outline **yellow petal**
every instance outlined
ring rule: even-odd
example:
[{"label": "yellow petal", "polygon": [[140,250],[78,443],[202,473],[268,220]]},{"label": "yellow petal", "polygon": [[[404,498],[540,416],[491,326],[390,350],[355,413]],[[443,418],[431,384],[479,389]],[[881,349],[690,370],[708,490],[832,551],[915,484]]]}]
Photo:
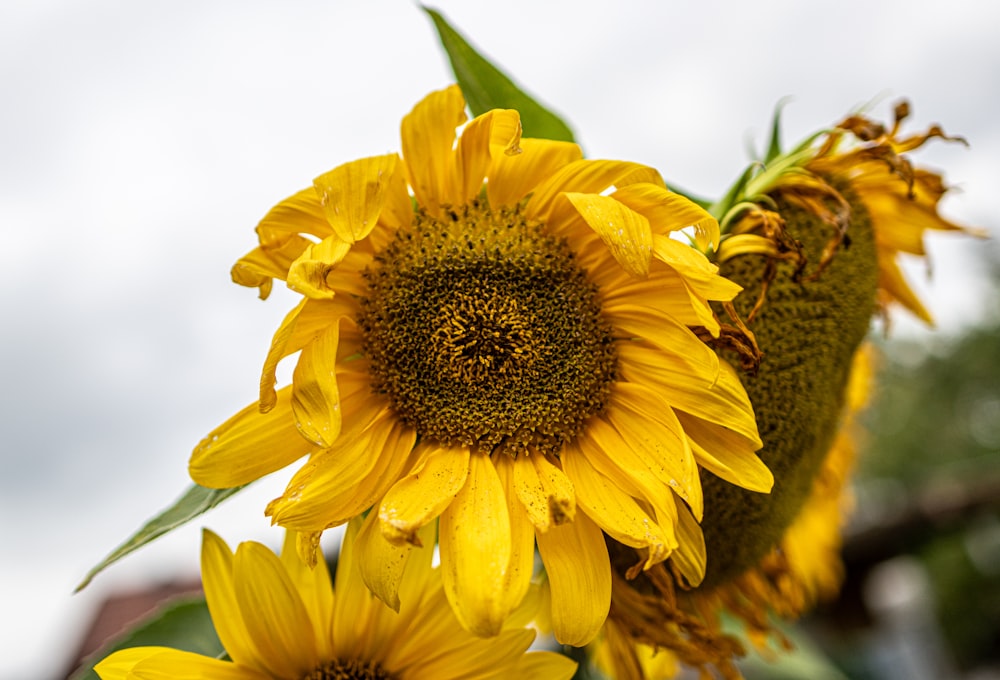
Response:
[{"label": "yellow petal", "polygon": [[381,500],[406,471],[412,469],[419,456],[413,449],[417,438],[416,432],[397,419],[395,415],[387,411],[384,422],[373,426],[379,429],[372,438],[364,437],[369,443],[367,449],[355,447],[356,455],[364,455],[365,451],[379,450],[375,463],[366,474],[364,482],[357,485],[350,491],[341,495],[326,497],[326,504],[329,509],[325,513],[329,522],[340,523],[365,511]]},{"label": "yellow petal", "polygon": [[625,493],[610,480],[595,469],[578,449],[568,446],[561,457],[564,469],[578,491],[578,504],[606,533],[619,542],[637,549],[648,549],[645,569],[665,560],[677,545],[672,526],[664,530],[646,513],[630,495]]},{"label": "yellow petal", "polygon": [[321,240],[334,233],[325,217],[324,210],[314,189],[310,187],[299,191],[274,206],[257,225],[256,229],[262,248],[273,248],[291,234],[309,234]]},{"label": "yellow petal", "polygon": [[443,583],[447,598],[463,627],[479,636],[488,637],[497,635],[510,611],[504,589],[507,578],[506,574],[511,558],[511,527],[503,485],[489,456],[476,452],[470,457],[468,480],[451,504],[442,513],[440,523],[440,548]]},{"label": "yellow petal", "polygon": [[419,530],[418,541],[426,547],[418,548],[408,543],[397,545],[389,542],[382,534],[377,513],[371,512],[365,520],[358,535],[355,547],[358,554],[360,575],[371,592],[393,610],[399,612],[401,603],[399,593],[405,569],[409,566],[411,555],[415,550],[432,553],[436,528],[432,521]]},{"label": "yellow petal", "polygon": [[692,226],[698,227],[699,237],[706,246],[717,247],[720,237],[720,229],[717,221],[704,209],[685,197],[654,183],[635,183],[619,188],[611,196],[647,218],[654,233],[665,234]]},{"label": "yellow petal", "polygon": [[[283,495],[269,504],[264,513],[276,523],[300,531],[318,531],[341,524],[370,507],[379,495],[401,472],[412,447],[414,432],[398,422],[393,412],[379,402],[369,403],[356,401],[344,418],[348,425],[332,447],[317,454],[298,470],[289,482]],[[396,475],[384,481],[381,472],[391,467]]]},{"label": "yellow petal", "polygon": [[260,410],[265,413],[273,408],[276,402],[275,389],[277,367],[281,359],[300,350],[329,326],[336,323],[342,318],[351,314],[353,309],[346,300],[339,298],[335,300],[323,301],[304,299],[286,315],[273,337],[262,371],[260,383]]},{"label": "yellow petal", "polygon": [[286,284],[292,289],[309,298],[320,300],[328,300],[333,298],[337,292],[329,285],[328,278],[350,250],[351,244],[342,240],[337,236],[331,236],[318,243],[311,244],[290,266]]},{"label": "yellow petal", "polygon": [[[395,171],[390,179],[385,201],[379,220],[379,224],[387,226],[389,233],[393,233],[397,230],[410,225],[414,216],[413,202],[408,192],[405,176],[406,172],[403,162],[398,162]],[[368,237],[367,242],[378,246],[375,250],[380,250],[385,244],[380,237],[380,230],[376,229]]]},{"label": "yellow petal", "polygon": [[746,439],[723,426],[696,418],[681,411],[676,412],[690,441],[692,449],[700,466],[726,481],[752,491],[766,493],[771,491],[774,481],[772,473],[754,452]]},{"label": "yellow petal", "polygon": [[565,475],[541,454],[533,453],[519,456],[513,467],[513,480],[516,493],[532,523],[538,531],[546,531],[553,525],[558,525],[574,519],[576,509],[573,485]]},{"label": "yellow petal", "polygon": [[268,676],[248,668],[240,667],[229,661],[207,657],[191,652],[162,647],[139,647],[119,651],[97,664],[94,669],[102,680],[176,680],[176,678],[209,678],[221,680],[268,680]]},{"label": "yellow petal", "polygon": [[[651,307],[670,317],[680,324],[688,326],[710,325],[703,320],[707,316],[714,319],[711,308],[706,305],[704,301],[694,296],[682,277],[673,270],[666,267],[652,267],[649,278],[641,280],[630,277],[618,266],[590,270],[596,283],[602,291],[604,307],[610,311],[617,305],[631,305]],[[714,321],[716,329],[714,334],[718,335],[718,322]]]},{"label": "yellow petal", "polygon": [[391,180],[395,174],[398,158],[395,153],[366,158],[344,164],[314,179],[314,187],[327,220],[340,241],[351,244],[367,237],[378,221],[391,186]]},{"label": "yellow petal", "polygon": [[418,203],[435,216],[440,215],[440,205],[445,202],[444,197],[455,194],[455,180],[453,176],[453,150],[456,134],[456,128],[467,120],[465,113],[465,102],[458,85],[453,85],[443,90],[431,93],[415,106],[413,110],[402,120],[401,131],[403,157],[408,173],[409,181]]},{"label": "yellow petal", "polygon": [[243,542],[238,548],[233,561],[235,594],[249,635],[256,649],[260,651],[262,660],[276,677],[301,677],[317,666],[320,660],[315,645],[316,634],[304,604],[278,557],[271,550],[257,542]]},{"label": "yellow petal", "polygon": [[313,189],[309,188],[298,192],[274,206],[260,222],[256,229],[260,245],[238,261],[232,268],[231,275],[234,282],[240,285],[260,288],[260,297],[265,300],[271,291],[271,278],[286,280],[291,264],[314,242],[299,234],[309,234],[322,239],[333,234]]},{"label": "yellow petal", "polygon": [[575,675],[578,664],[562,654],[554,652],[542,651],[526,653],[518,660],[514,670],[509,672],[509,678],[544,678],[548,680],[569,680]]},{"label": "yellow petal", "polygon": [[[754,451],[762,446],[758,433],[753,409],[746,392],[731,366],[725,362],[716,362],[717,370],[714,375],[707,371],[700,371],[685,361],[691,358],[688,352],[676,353],[634,342],[621,344],[619,350],[621,373],[626,381],[644,385],[659,395],[674,408],[685,411],[705,420],[722,425],[745,438],[744,448]],[[684,345],[679,344],[675,347],[687,349]]]},{"label": "yellow petal", "polygon": [[465,484],[469,474],[470,454],[468,448],[445,448],[428,446],[426,454],[415,470],[392,486],[379,507],[379,515],[382,532],[389,541],[398,544],[405,542],[420,545],[417,533],[420,528],[438,516],[453,500]]},{"label": "yellow petal", "polygon": [[230,488],[248,483],[286,466],[308,453],[316,447],[299,435],[291,414],[291,388],[287,387],[277,393],[275,410],[262,415],[257,404],[249,405],[210,433],[194,450],[189,461],[189,474],[196,483],[209,488]]},{"label": "yellow petal", "polygon": [[934,326],[933,317],[910,287],[898,264],[892,254],[886,254],[880,251],[878,253],[879,275],[879,288],[889,295],[890,299],[900,304],[923,321],[929,326]]},{"label": "yellow petal", "polygon": [[677,504],[677,526],[679,545],[677,549],[671,556],[671,561],[679,570],[692,588],[699,585],[704,578],[707,556],[706,546],[701,528],[696,519],[683,504]]},{"label": "yellow petal", "polygon": [[341,431],[341,416],[340,399],[335,368],[339,338],[339,327],[337,323],[332,323],[303,348],[293,374],[293,388],[291,406],[299,431],[305,438],[321,447],[330,447]]},{"label": "yellow petal", "polygon": [[528,204],[527,216],[549,224],[550,214],[558,196],[564,192],[570,191],[589,194],[600,194],[610,187],[620,188],[638,182],[652,183],[664,187],[662,179],[656,170],[647,166],[632,162],[582,159],[565,165],[537,187]]},{"label": "yellow petal", "polygon": [[703,497],[696,463],[688,441],[674,412],[655,392],[635,383],[618,382],[612,392],[608,418],[632,451],[639,468],[643,467],[657,479],[666,484],[692,507],[696,517],[701,517],[703,509]]},{"label": "yellow petal", "polygon": [[573,522],[552,528],[547,532],[536,536],[539,552],[547,574],[551,590],[553,632],[559,643],[575,646],[585,646],[595,637],[607,617],[611,599],[611,566],[602,531],[583,513],[579,513]]},{"label": "yellow petal", "polygon": [[613,198],[596,194],[566,193],[565,196],[593,230],[598,233],[622,268],[634,277],[643,278],[648,277],[652,253],[652,234],[649,221],[643,216],[633,211]]},{"label": "yellow petal", "polygon": [[355,658],[359,650],[366,646],[373,632],[372,625],[377,609],[385,607],[365,586],[360,571],[357,539],[362,523],[361,517],[356,517],[349,522],[341,545],[334,582],[334,605],[332,635],[334,650],[334,658],[345,659]]},{"label": "yellow petal", "polygon": [[521,150],[519,146],[521,131],[520,117],[517,111],[496,109],[477,117],[466,126],[458,142],[456,150],[456,161],[458,172],[456,187],[459,191],[456,195],[447,197],[447,202],[455,204],[464,204],[477,196],[482,188],[484,179],[490,167],[492,158],[504,155],[508,156],[520,154]]},{"label": "yellow petal", "polygon": [[202,578],[208,608],[216,631],[230,658],[238,665],[263,670],[267,668],[261,655],[261,651],[255,645],[248,632],[241,613],[236,594],[234,580],[233,555],[226,543],[210,530],[202,530],[201,568]]},{"label": "yellow petal", "polygon": [[618,335],[633,338],[641,338],[658,347],[662,352],[635,342],[621,343],[622,355],[640,363],[649,357],[655,357],[656,361],[649,368],[656,368],[663,364],[666,369],[689,376],[689,381],[708,386],[716,381],[720,368],[718,356],[685,325],[673,319],[670,315],[648,305],[622,304],[605,305],[605,311]]},{"label": "yellow petal", "polygon": [[318,560],[311,566],[301,559],[298,548],[300,533],[287,530],[280,556],[281,563],[302,600],[308,613],[314,631],[317,654],[321,658],[330,658],[333,652],[330,634],[332,622],[333,600],[333,588],[325,560]]},{"label": "yellow petal", "polygon": [[582,158],[582,152],[579,146],[572,143],[538,139],[520,139],[521,153],[516,155],[494,154],[486,189],[490,205],[495,207],[516,205],[534,190],[538,185],[563,167]]},{"label": "yellow petal", "polygon": [[684,280],[685,284],[691,288],[702,298],[710,300],[731,300],[741,291],[742,287],[718,274],[718,267],[707,260],[703,254],[691,247],[667,236],[653,235],[653,253],[657,259],[676,271]]},{"label": "yellow petal", "polygon": [[505,607],[512,611],[521,605],[530,588],[534,569],[534,555],[535,537],[534,528],[516,494],[514,478],[514,468],[516,464],[512,457],[505,455],[499,455],[494,463],[504,491],[511,528],[511,559],[508,567],[503,591],[507,600]]},{"label": "yellow petal", "polygon": [[504,680],[509,678],[522,677],[511,674],[516,661],[531,644],[535,636],[535,631],[521,629],[505,631],[496,637],[486,640],[476,639],[468,641],[460,647],[451,647],[446,654],[436,647],[439,653],[432,658],[419,662],[420,678],[459,678],[471,680]]},{"label": "yellow petal", "polygon": [[719,253],[719,260],[724,261],[740,255],[751,254],[758,254],[776,258],[781,254],[773,239],[753,234],[728,234]]},{"label": "yellow petal", "polygon": [[674,524],[674,496],[669,485],[650,472],[647,462],[635,452],[633,448],[611,424],[601,417],[597,417],[588,422],[586,434],[577,438],[574,445],[593,467],[602,475],[610,480],[624,492],[639,500],[644,501],[653,508],[658,523],[668,531]]},{"label": "yellow petal", "polygon": [[309,240],[291,233],[281,244],[269,247],[257,247],[238,260],[231,269],[231,278],[234,283],[248,287],[256,287],[260,289],[259,295],[260,299],[267,299],[271,291],[273,279],[286,280],[291,264],[312,244]]}]

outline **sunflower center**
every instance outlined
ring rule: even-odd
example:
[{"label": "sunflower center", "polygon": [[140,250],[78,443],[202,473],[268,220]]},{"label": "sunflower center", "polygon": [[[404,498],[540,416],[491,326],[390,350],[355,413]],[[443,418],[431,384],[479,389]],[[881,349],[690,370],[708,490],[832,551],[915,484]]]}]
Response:
[{"label": "sunflower center", "polygon": [[581,430],[586,419],[604,408],[617,368],[610,326],[602,317],[597,291],[565,242],[542,232],[540,225],[529,223],[517,209],[491,210],[475,202],[438,219],[419,213],[411,227],[401,230],[365,273],[367,289],[359,319],[375,391],[388,396],[399,417],[425,437],[447,446],[465,445],[489,453],[500,450],[514,455],[528,447],[554,453]]},{"label": "sunflower center", "polygon": [[387,672],[374,662],[365,662],[357,660],[341,661],[335,660],[313,670],[300,680],[393,680],[393,676]]}]

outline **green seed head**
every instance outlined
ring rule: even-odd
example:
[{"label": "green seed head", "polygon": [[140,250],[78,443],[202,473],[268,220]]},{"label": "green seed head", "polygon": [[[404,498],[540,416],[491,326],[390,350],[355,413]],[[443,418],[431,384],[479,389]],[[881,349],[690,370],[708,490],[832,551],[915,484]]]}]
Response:
[{"label": "green seed head", "polygon": [[[810,494],[812,482],[828,451],[839,423],[851,360],[868,329],[875,306],[878,273],[874,236],[869,215],[855,196],[844,193],[853,208],[848,238],[817,279],[797,282],[795,263],[782,263],[766,291],[766,300],[750,326],[764,355],[757,374],[740,376],[754,407],[759,432],[765,446],[758,454],[774,475],[774,486],[770,495],[746,491],[702,470],[706,512],[702,524],[707,547],[707,572],[701,588],[709,588],[729,580],[756,564],[780,539]],[[798,206],[778,202],[790,236],[800,242],[811,266],[818,262],[833,235],[833,228]],[[741,255],[722,263],[720,272],[745,288],[735,301],[738,312],[746,318],[760,294],[767,258],[757,255]],[[727,356],[735,365],[738,358]]]}]

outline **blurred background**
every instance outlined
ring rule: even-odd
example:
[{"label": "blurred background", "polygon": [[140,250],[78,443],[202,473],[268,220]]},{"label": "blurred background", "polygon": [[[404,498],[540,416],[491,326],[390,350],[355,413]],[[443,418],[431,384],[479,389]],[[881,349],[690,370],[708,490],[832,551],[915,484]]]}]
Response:
[{"label": "blurred background", "polygon": [[[223,506],[112,567],[78,596],[71,593],[90,567],[187,487],[187,455],[204,434],[255,398],[262,356],[292,297],[280,289],[265,303],[229,282],[229,266],[254,245],[253,227],[270,206],[333,167],[354,158],[399,150],[398,122],[419,98],[452,80],[429,19],[415,3],[399,0],[271,2],[257,1],[7,0],[0,8],[0,365],[0,603],[0,679],[64,678],[99,607],[110,595],[197,584],[200,526],[210,526],[233,544],[251,538],[276,546],[281,538],[262,515],[263,505],[283,488],[287,473],[263,480]],[[946,216],[1000,234],[993,198],[1000,183],[1000,130],[997,126],[1000,6],[986,0],[935,5],[896,1],[625,2],[508,0],[502,3],[442,0],[434,6],[527,89],[571,123],[588,156],[634,160],[656,166],[668,181],[699,195],[718,197],[744,168],[749,143],[763,144],[775,103],[786,96],[785,140],[794,141],[870,101],[884,120],[898,97],[912,99],[914,131],[936,122],[969,140],[972,148],[933,142],[916,160],[941,169],[955,191],[943,201]],[[803,651],[819,645],[831,678],[996,678],[1000,645],[1000,334],[995,245],[951,235],[930,236],[930,261],[909,263],[910,276],[939,322],[933,332],[899,312],[884,340],[884,385],[868,418],[869,438],[847,553],[850,570],[844,597],[803,624]],[[767,667],[754,677],[780,677],[781,669]]]}]

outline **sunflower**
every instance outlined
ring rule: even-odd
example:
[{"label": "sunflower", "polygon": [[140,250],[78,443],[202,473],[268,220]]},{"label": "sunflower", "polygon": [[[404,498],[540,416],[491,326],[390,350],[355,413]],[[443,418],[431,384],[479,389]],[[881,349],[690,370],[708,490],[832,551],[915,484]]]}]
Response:
[{"label": "sunflower", "polygon": [[938,206],[948,189],[940,173],[913,165],[907,155],[933,139],[967,144],[963,138],[946,134],[938,124],[922,132],[903,136],[902,126],[912,110],[906,100],[896,103],[891,127],[859,114],[849,115],[827,132],[808,138],[791,151],[771,159],[762,171],[732,194],[737,200],[718,204],[716,212],[724,212],[724,229],[732,234],[720,247],[719,260],[747,253],[762,253],[793,258],[781,228],[781,216],[771,209],[776,198],[801,206],[823,220],[835,230],[820,263],[825,268],[848,236],[852,210],[864,209],[874,227],[879,277],[878,301],[883,310],[897,303],[928,324],[933,324],[932,316],[911,289],[899,265],[900,253],[925,257],[924,235],[929,231],[950,231],[982,236],[982,232],[952,222],[940,214]]},{"label": "sunflower", "polygon": [[[840,554],[843,524],[852,504],[849,483],[862,433],[857,417],[869,402],[874,349],[867,343],[854,354],[841,424],[800,511],[775,545],[755,565],[711,589],[680,590],[662,569],[645,575],[642,586],[615,574],[612,610],[604,628],[589,649],[590,659],[610,677],[622,680],[661,680],[679,675],[681,664],[699,669],[704,677],[709,677],[709,667],[728,680],[737,680],[742,677],[734,661],[745,655],[748,641],[765,655],[773,655],[773,645],[790,650],[791,644],[773,620],[794,621],[819,603],[836,597],[844,574]],[[725,619],[741,624],[742,634],[732,633]]]},{"label": "sunflower", "polygon": [[920,134],[905,137],[899,132],[910,106],[900,103],[891,128],[857,114],[782,153],[773,139],[767,156],[751,166],[722,200],[708,208],[721,222],[722,241],[716,255],[723,274],[746,287],[732,305],[752,329],[764,355],[757,373],[740,375],[754,408],[764,445],[760,455],[775,477],[773,493],[762,497],[703,474],[702,485],[706,501],[702,527],[707,545],[709,573],[697,589],[688,589],[659,565],[631,580],[623,565],[633,559],[629,548],[611,543],[615,568],[611,614],[596,658],[613,658],[617,675],[627,678],[656,677],[642,661],[652,649],[665,649],[706,675],[712,666],[725,678],[740,678],[734,659],[745,654],[745,638],[722,632],[723,615],[744,622],[746,639],[759,645],[774,637],[786,644],[770,618],[795,619],[820,600],[836,595],[842,575],[839,553],[847,484],[855,454],[855,418],[867,395],[869,353],[862,343],[874,316],[897,303],[928,322],[932,319],[900,273],[899,254],[924,255],[923,238],[927,230],[977,232],[944,219],[937,210],[946,188],[940,174],[912,165],[906,154],[934,138],[957,141],[935,126]]},{"label": "sunflower", "polygon": [[[101,680],[196,677],[256,680],[397,680],[432,678],[571,678],[577,664],[553,652],[526,652],[536,634],[513,621],[494,641],[477,638],[462,629],[445,601],[439,569],[431,566],[432,550],[416,551],[401,586],[408,596],[398,614],[370,595],[361,580],[351,538],[360,528],[359,520],[350,525],[338,561],[334,589],[324,561],[311,570],[298,558],[295,533],[288,531],[280,558],[258,542],[243,542],[233,554],[223,540],[210,531],[203,532],[202,571],[208,608],[228,658],[224,660],[164,647],[140,647],[117,651],[94,667]],[[527,609],[518,619],[531,617]]]},{"label": "sunflower", "polygon": [[[735,370],[701,340],[735,338],[739,330],[719,321],[709,301],[729,302],[739,291],[702,253],[719,242],[718,224],[704,209],[666,188],[657,170],[636,163],[585,159],[575,144],[522,137],[517,111],[496,109],[467,122],[462,94],[455,86],[427,95],[402,122],[402,152],[342,164],[272,209],[258,226],[259,246],[234,265],[233,280],[268,295],[276,278],[303,296],[275,333],[262,373],[260,399],[210,434],[193,452],[189,473],[198,484],[214,488],[236,487],[309,456],[265,512],[275,523],[303,533],[302,554],[309,561],[318,534],[372,508],[358,540],[362,576],[375,593],[394,609],[400,606],[399,579],[421,528],[438,518],[444,591],[463,626],[481,636],[496,635],[529,588],[536,544],[552,588],[554,635],[563,644],[584,645],[599,631],[611,604],[611,570],[603,532],[637,551],[636,571],[667,561],[687,583],[699,583],[706,567],[699,521],[705,510],[698,471],[704,468],[742,488],[766,493],[772,475],[754,453],[761,445],[750,404]],[[299,351],[291,385],[275,391],[275,370],[280,360]]]}]

